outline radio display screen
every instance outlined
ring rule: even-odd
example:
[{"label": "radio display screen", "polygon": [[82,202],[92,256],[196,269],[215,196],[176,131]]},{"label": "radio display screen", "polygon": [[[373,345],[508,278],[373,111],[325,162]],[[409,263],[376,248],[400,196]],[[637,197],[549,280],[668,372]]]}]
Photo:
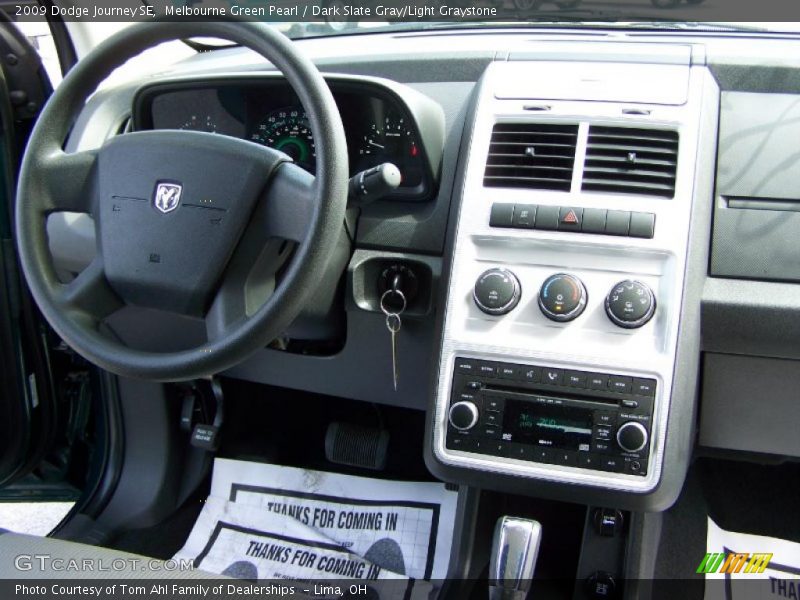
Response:
[{"label": "radio display screen", "polygon": [[508,399],[506,403],[503,424],[503,434],[511,434],[511,441],[570,450],[588,450],[592,436],[593,414],[591,410],[565,406],[521,401]]}]

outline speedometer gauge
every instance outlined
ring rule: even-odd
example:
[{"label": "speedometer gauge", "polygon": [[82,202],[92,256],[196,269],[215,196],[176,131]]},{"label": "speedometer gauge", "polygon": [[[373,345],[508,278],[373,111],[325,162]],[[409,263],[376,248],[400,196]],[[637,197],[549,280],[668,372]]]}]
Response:
[{"label": "speedometer gauge", "polygon": [[316,156],[315,144],[305,111],[299,107],[289,107],[273,111],[266,116],[256,127],[250,136],[250,140],[281,151],[287,154],[301,167],[310,172],[314,173]]}]

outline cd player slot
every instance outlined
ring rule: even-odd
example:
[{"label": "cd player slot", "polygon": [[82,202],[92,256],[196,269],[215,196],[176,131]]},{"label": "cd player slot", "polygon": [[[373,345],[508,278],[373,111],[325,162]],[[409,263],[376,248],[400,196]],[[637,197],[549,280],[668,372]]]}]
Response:
[{"label": "cd player slot", "polygon": [[[520,388],[511,386],[495,385],[484,385],[483,390],[484,393],[494,393],[506,395],[510,394],[523,398],[535,395],[546,397],[553,397],[553,390],[538,390],[534,388]],[[619,406],[619,399],[591,396],[584,394],[576,394],[564,391],[560,389],[554,393],[558,399],[565,399],[591,403],[598,403],[610,406]]]}]

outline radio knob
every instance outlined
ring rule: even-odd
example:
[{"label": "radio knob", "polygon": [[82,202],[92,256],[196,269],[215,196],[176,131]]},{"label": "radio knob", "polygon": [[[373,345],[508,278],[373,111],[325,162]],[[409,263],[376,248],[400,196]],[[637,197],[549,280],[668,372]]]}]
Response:
[{"label": "radio knob", "polygon": [[521,297],[521,287],[518,279],[511,271],[501,268],[493,268],[483,273],[478,279],[474,287],[473,294],[474,301],[480,310],[491,315],[505,315],[515,308]]},{"label": "radio knob", "polygon": [[629,421],[620,426],[617,432],[617,442],[621,449],[627,452],[638,452],[644,448],[648,442],[648,433],[645,427],[639,423],[634,421]]},{"label": "radio knob", "polygon": [[541,311],[549,319],[559,322],[567,322],[575,319],[582,314],[586,306],[588,294],[584,285],[580,279],[570,274],[561,273],[549,277],[543,284],[540,290],[538,303]]},{"label": "radio knob", "polygon": [[454,403],[450,408],[448,417],[451,425],[456,429],[462,431],[466,431],[472,429],[477,423],[479,419],[479,412],[477,407],[473,402],[465,401]]},{"label": "radio knob", "polygon": [[610,320],[619,327],[630,329],[642,327],[653,317],[656,309],[655,297],[650,287],[643,283],[631,280],[627,280],[616,284],[606,298],[605,304],[606,312]]}]

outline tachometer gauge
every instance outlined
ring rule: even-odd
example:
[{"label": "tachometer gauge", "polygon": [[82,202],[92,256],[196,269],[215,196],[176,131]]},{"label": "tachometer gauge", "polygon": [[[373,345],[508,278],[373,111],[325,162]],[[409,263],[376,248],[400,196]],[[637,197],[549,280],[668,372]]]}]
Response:
[{"label": "tachometer gauge", "polygon": [[363,136],[358,147],[358,162],[360,171],[385,162],[392,162],[400,169],[402,177],[402,187],[417,187],[422,181],[422,175],[420,151],[416,137],[412,128],[405,117],[395,111],[390,110],[382,121],[371,124]]},{"label": "tachometer gauge", "polygon": [[269,113],[265,119],[258,124],[250,136],[251,140],[286,153],[300,166],[310,172],[314,173],[316,155],[314,139],[308,123],[307,115],[301,107],[289,107],[284,109],[279,109]]},{"label": "tachometer gauge", "polygon": [[191,115],[183,124],[180,129],[184,130],[199,131],[211,133],[217,133],[217,126],[210,115],[203,116]]}]

